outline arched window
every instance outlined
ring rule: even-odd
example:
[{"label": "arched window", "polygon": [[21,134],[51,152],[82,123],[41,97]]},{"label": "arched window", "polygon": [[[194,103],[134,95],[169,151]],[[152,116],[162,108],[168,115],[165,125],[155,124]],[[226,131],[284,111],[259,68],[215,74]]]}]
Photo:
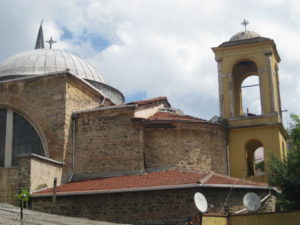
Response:
[{"label": "arched window", "polygon": [[263,144],[258,140],[253,139],[253,140],[248,141],[245,146],[246,153],[247,171],[247,176],[256,176],[263,175],[264,173],[264,151]]},{"label": "arched window", "polygon": [[254,116],[258,114],[262,114],[261,111],[261,103],[260,86],[258,69],[255,63],[249,60],[244,60],[237,63],[233,68],[232,74],[233,84],[233,90],[234,114],[236,117],[243,116]]},{"label": "arched window", "polygon": [[241,90],[242,100],[241,98],[242,104],[243,114],[247,116],[261,115],[262,114],[261,107],[260,91],[259,84],[259,77],[255,75],[247,77],[242,83],[241,86]]},{"label": "arched window", "polygon": [[42,143],[40,138],[33,126],[23,117],[17,113],[9,109],[0,109],[0,167],[8,167],[17,165],[17,156],[21,154],[29,153],[33,153],[44,156],[45,155]]},{"label": "arched window", "polygon": [[255,174],[253,174],[257,176],[264,175],[264,148],[262,147],[260,147],[256,149],[254,153],[254,158]]}]

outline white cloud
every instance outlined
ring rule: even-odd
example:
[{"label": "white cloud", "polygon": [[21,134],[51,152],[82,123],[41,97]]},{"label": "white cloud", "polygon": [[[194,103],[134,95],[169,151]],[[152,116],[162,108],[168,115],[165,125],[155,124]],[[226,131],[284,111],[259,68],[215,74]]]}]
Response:
[{"label": "white cloud", "polygon": [[[149,1],[135,0],[67,0],[61,1],[45,0],[41,1],[35,0],[21,1],[13,0],[1,2],[0,17],[1,21],[0,28],[3,32],[0,37],[1,47],[0,60],[18,52],[33,48],[40,20],[45,19],[44,32],[47,39],[51,36],[59,41],[55,46],[74,53],[91,62],[103,72],[106,79],[114,86],[120,89],[125,95],[145,90],[147,97],[153,97],[165,95],[170,99],[171,104],[182,109],[186,112],[201,117],[209,118],[218,113],[218,107],[217,66],[210,48],[214,47],[227,40],[235,33],[243,29],[240,24],[244,17],[250,21],[249,29],[275,40],[282,59],[280,67],[283,106],[293,112],[300,114],[300,107],[296,103],[299,96],[300,78],[297,77],[299,61],[297,54],[300,49],[299,45],[300,37],[298,16],[300,11],[300,4],[295,0],[286,1],[280,0],[255,0],[246,2],[235,0],[153,0]],[[112,45],[100,52],[96,51],[87,37],[92,34],[100,35],[109,41]],[[72,40],[61,40],[65,27],[72,33]]]}]

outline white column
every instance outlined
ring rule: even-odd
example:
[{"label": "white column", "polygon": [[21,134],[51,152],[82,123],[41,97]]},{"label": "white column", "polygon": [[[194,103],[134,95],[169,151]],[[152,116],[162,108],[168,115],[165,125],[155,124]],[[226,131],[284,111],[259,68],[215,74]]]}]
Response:
[{"label": "white column", "polygon": [[268,67],[268,71],[269,89],[270,98],[271,112],[274,112],[275,110],[275,104],[274,87],[273,71],[272,64],[272,52],[266,52],[265,54],[267,62]]},{"label": "white column", "polygon": [[265,102],[264,102],[265,100],[263,94],[263,78],[262,80],[263,72],[265,72],[260,70],[258,71],[259,83],[260,94],[261,106],[261,113],[262,115],[266,114],[265,109]]},{"label": "white column", "polygon": [[215,59],[217,63],[218,73],[218,77],[219,93],[219,104],[220,116],[223,117],[224,117],[224,95],[223,90],[222,73],[221,64],[222,58],[215,58]]},{"label": "white column", "polygon": [[13,141],[13,111],[9,109],[7,111],[6,128],[5,148],[5,159],[4,166],[5,168],[10,167],[11,167],[12,163],[12,159]]}]

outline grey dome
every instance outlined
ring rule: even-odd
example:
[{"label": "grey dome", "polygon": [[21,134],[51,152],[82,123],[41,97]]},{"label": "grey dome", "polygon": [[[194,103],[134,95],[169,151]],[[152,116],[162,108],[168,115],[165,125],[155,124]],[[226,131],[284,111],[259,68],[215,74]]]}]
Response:
[{"label": "grey dome", "polygon": [[92,66],[84,60],[76,56],[61,50],[53,49],[36,49],[34,50],[22,52],[11,57],[6,60],[0,64],[0,80],[4,80],[6,76],[9,77],[16,77],[34,75],[42,75],[53,72],[60,72],[68,70],[80,78],[87,80],[94,81],[106,84],[101,74]]},{"label": "grey dome", "polygon": [[253,31],[244,31],[240,32],[232,36],[229,41],[236,41],[240,40],[253,38],[258,37],[259,37],[261,36],[257,33]]}]

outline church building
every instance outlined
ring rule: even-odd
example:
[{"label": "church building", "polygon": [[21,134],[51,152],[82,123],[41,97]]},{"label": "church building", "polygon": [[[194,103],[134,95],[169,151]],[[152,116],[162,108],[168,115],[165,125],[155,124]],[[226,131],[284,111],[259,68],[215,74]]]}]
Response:
[{"label": "church building", "polygon": [[[9,58],[0,64],[0,202],[14,203],[13,195],[23,188],[27,188],[32,193],[30,207],[37,210],[65,215],[76,216],[111,222],[137,224],[184,224],[200,214],[193,201],[194,193],[201,192],[206,197],[208,204],[208,213],[221,214],[244,212],[243,197],[247,192],[253,192],[262,198],[260,212],[271,212],[275,210],[275,189],[266,185],[267,161],[271,153],[283,159],[286,155],[286,142],[287,134],[282,124],[278,66],[280,59],[274,41],[247,30],[239,33],[217,47],[212,48],[217,62],[220,106],[220,116],[214,118],[209,121],[184,114],[181,110],[173,108],[165,96],[127,103],[122,93],[106,82],[102,74],[94,67],[84,60],[72,54],[52,47],[53,39],[49,39],[50,49],[44,46],[43,30],[41,24],[34,50],[22,52]],[[261,103],[261,114],[246,113],[243,107],[242,82],[250,76],[258,77]],[[257,160],[257,151],[263,157]]]}]

